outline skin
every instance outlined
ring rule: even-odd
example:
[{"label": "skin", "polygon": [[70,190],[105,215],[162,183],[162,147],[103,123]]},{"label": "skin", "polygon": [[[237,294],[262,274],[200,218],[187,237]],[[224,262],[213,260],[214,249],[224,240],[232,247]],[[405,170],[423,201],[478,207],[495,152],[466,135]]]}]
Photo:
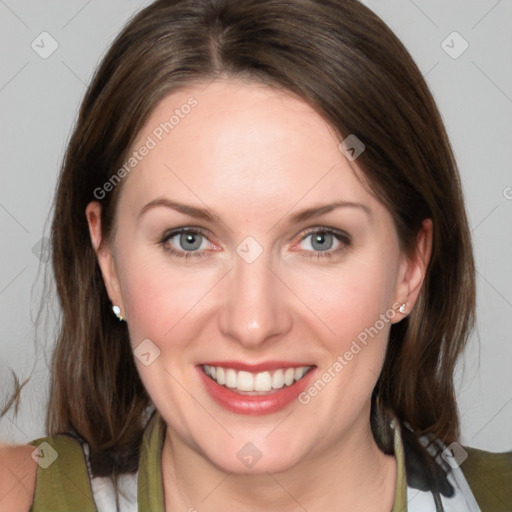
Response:
[{"label": "skin", "polygon": [[0,512],[17,511],[28,511],[32,505],[36,479],[37,464],[31,455],[35,448],[30,445],[7,446],[0,443]]},{"label": "skin", "polygon": [[[384,360],[390,325],[403,319],[395,304],[407,303],[406,315],[412,309],[422,285],[431,250],[432,224],[427,219],[417,239],[417,249],[411,257],[402,253],[391,214],[363,186],[355,174],[363,175],[338,149],[339,139],[331,127],[306,103],[287,93],[249,82],[220,79],[208,85],[195,86],[171,94],[160,102],[133,145],[137,149],[161,122],[193,96],[199,102],[123,181],[117,210],[115,237],[111,240],[102,239],[100,203],[89,203],[86,215],[109,297],[126,319],[133,349],[148,337],[161,353],[148,367],[135,360],[146,389],[168,425],[162,456],[162,467],[166,510],[226,511],[297,510],[302,506],[310,512],[323,510],[380,511],[392,508],[396,479],[396,459],[379,451],[369,427],[370,399]],[[296,401],[277,413],[259,416],[240,415],[226,410],[210,398],[200,380],[195,365],[212,360],[236,360],[251,363],[278,360],[315,364],[318,377],[349,349],[354,338],[395,305],[393,318],[306,406]],[[166,232],[186,226],[204,229],[199,250],[205,257],[184,259],[166,252],[160,242]],[[212,211],[222,220],[202,221],[161,205],[138,214],[152,200],[163,197]],[[343,207],[304,222],[289,223],[290,216],[303,209],[337,201],[355,202],[367,208]],[[323,257],[308,229],[334,228],[350,234],[350,244],[329,237],[326,244],[333,257]],[[264,251],[253,263],[247,263],[235,250],[247,236],[252,236]],[[251,469],[243,466],[236,454],[249,441],[259,449],[263,456]],[[165,244],[186,253],[178,235]]]}]

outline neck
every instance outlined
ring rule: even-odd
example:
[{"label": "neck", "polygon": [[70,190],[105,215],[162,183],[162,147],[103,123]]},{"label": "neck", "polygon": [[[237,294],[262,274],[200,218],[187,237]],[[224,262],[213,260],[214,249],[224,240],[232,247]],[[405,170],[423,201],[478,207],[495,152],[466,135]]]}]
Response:
[{"label": "neck", "polygon": [[168,427],[162,453],[162,475],[164,488],[165,510],[170,511],[195,509],[206,512],[223,512],[227,509],[235,509],[244,512],[275,510],[290,512],[302,509],[311,512],[349,510],[353,512],[391,511],[394,499],[397,467],[395,457],[385,455],[377,446],[367,420],[364,429],[358,425],[326,450],[306,457],[298,464],[283,472],[250,475],[244,474],[226,473],[184,442],[173,430]]}]

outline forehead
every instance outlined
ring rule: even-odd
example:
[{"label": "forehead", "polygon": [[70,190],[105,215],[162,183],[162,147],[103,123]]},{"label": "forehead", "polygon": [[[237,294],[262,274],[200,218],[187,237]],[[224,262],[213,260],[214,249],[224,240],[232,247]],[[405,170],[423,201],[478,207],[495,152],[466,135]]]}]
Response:
[{"label": "forehead", "polygon": [[278,205],[292,205],[301,200],[301,206],[339,200],[372,202],[372,198],[355,175],[360,172],[347,161],[338,148],[340,141],[331,126],[305,102],[286,92],[276,90],[260,84],[226,80],[219,80],[212,83],[192,87],[173,92],[161,100],[145,124],[132,147],[132,151],[137,151],[144,146],[148,148],[130,173],[124,184],[123,195],[129,197],[131,202],[144,203],[158,196],[198,200],[213,207],[243,210],[255,214],[274,209]]}]

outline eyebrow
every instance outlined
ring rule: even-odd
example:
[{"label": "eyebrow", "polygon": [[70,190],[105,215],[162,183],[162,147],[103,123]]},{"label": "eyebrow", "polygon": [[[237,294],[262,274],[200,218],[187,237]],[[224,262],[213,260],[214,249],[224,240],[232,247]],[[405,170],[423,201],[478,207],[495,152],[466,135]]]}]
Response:
[{"label": "eyebrow", "polygon": [[372,212],[368,206],[358,203],[346,201],[339,201],[321,206],[316,206],[300,211],[292,216],[291,215],[290,222],[295,223],[303,222],[310,219],[330,212],[338,208],[348,207],[361,209],[363,211],[370,217],[372,217]]},{"label": "eyebrow", "polygon": [[[144,206],[138,215],[138,217],[142,216],[147,211],[156,207],[166,207],[196,218],[211,222],[220,221],[220,217],[209,210],[181,203],[165,198],[158,198],[151,201]],[[292,215],[289,220],[289,223],[298,223],[306,221],[310,219],[330,212],[338,208],[342,208],[346,207],[359,209],[363,211],[370,217],[372,217],[372,211],[368,206],[358,203],[346,201],[338,201],[330,204],[315,206],[302,210]]]}]

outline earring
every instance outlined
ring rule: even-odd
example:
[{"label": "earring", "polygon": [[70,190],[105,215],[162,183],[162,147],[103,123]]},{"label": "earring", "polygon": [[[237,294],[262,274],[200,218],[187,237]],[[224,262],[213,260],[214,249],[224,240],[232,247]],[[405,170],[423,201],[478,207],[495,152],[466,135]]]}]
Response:
[{"label": "earring", "polygon": [[403,314],[404,312],[405,314],[406,307],[406,303],[405,303],[401,305],[399,309],[399,312]]},{"label": "earring", "polygon": [[113,311],[116,316],[117,317],[119,321],[123,321],[125,319],[121,316],[120,312],[121,313],[120,307],[116,305],[113,305],[112,308]]}]

